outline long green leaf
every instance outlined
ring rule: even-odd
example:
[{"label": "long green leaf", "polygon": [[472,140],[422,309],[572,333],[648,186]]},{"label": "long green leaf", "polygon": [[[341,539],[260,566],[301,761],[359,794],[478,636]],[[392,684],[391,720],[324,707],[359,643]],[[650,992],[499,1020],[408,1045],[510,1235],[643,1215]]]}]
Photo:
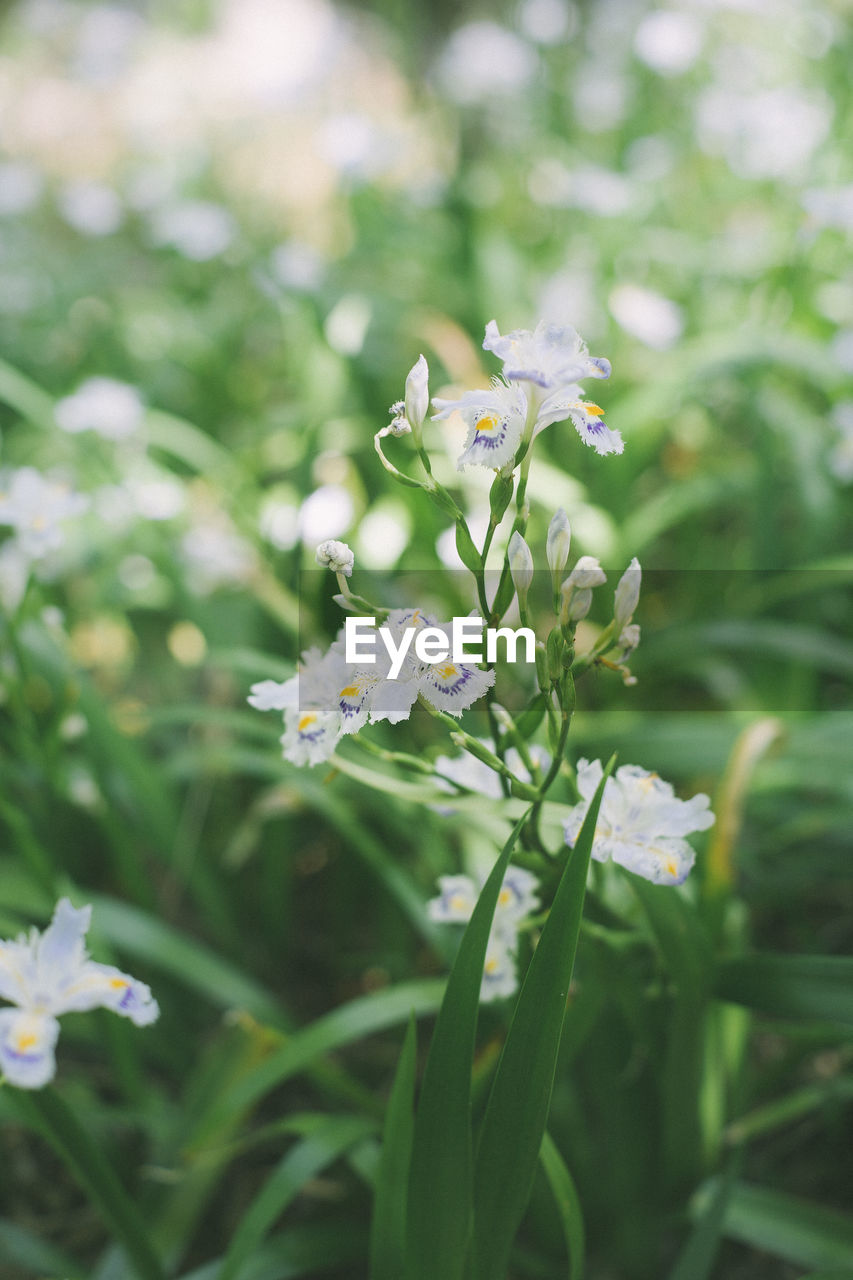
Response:
[{"label": "long green leaf", "polygon": [[574,1181],[559,1151],[547,1131],[544,1135],[540,1152],[540,1160],[556,1203],[566,1244],[569,1265],[566,1280],[581,1280],[584,1268],[585,1230],[580,1202]]},{"label": "long green leaf", "polygon": [[125,1249],[134,1274],[141,1280],[164,1280],[164,1271],[150,1244],[147,1229],[134,1204],[124,1191],[105,1155],[59,1094],[52,1087],[36,1092],[14,1091],[14,1105],[23,1119],[50,1142],[100,1212],[106,1222]]},{"label": "long green leaf", "polygon": [[772,1254],[794,1264],[814,1268],[849,1267],[853,1254],[853,1217],[832,1209],[765,1188],[738,1182],[733,1189],[726,1211],[723,1230],[726,1236]]},{"label": "long green leaf", "polygon": [[733,1165],[725,1176],[721,1177],[679,1255],[669,1274],[668,1280],[709,1280],[720,1245],[725,1215],[732,1189]]},{"label": "long green leaf", "polygon": [[[294,1280],[298,1277],[314,1280],[321,1274],[335,1267],[350,1266],[353,1274],[357,1274],[357,1268],[364,1256],[365,1233],[362,1221],[336,1215],[323,1217],[320,1222],[293,1226],[271,1237],[255,1251],[250,1261],[242,1268],[239,1280]],[[221,1257],[183,1275],[182,1280],[217,1280],[222,1263]]]},{"label": "long green leaf", "polygon": [[406,1275],[409,1280],[460,1280],[471,1228],[471,1081],[478,1009],[487,944],[500,887],[516,841],[527,818],[526,812],[514,827],[485,884],[464,934],[447,985],[425,1068],[414,1133],[407,1211]]},{"label": "long green leaf", "polygon": [[474,1177],[474,1242],[473,1271],[478,1280],[499,1280],[505,1274],[510,1248],[529,1197],[547,1120],[561,1034],[579,934],[592,843],[603,792],[616,758],[610,760],[593,798],[573,850],[561,878],[552,905],[521,990],[491,1090],[479,1138]]},{"label": "long green leaf", "polygon": [[717,997],[772,1015],[785,1018],[806,1018],[853,1024],[853,957],[791,955],[767,953],[757,953],[724,961],[719,968],[715,989]]},{"label": "long green leaf", "polygon": [[307,1068],[321,1056],[405,1020],[413,1010],[418,1016],[433,1013],[440,1004],[445,984],[441,979],[425,979],[402,984],[356,999],[333,1010],[286,1040],[284,1044],[222,1095],[218,1106],[212,1109],[203,1127],[197,1132],[194,1147],[200,1146],[225,1123],[232,1113],[252,1106],[270,1091]]},{"label": "long green leaf", "polygon": [[414,1096],[417,1044],[415,1018],[411,1016],[389,1100],[383,1136],[382,1152],[376,1182],[370,1246],[370,1280],[400,1280],[404,1268],[406,1197],[414,1126]]},{"label": "long green leaf", "polygon": [[375,1127],[372,1121],[359,1117],[331,1117],[326,1117],[315,1133],[291,1149],[267,1180],[243,1217],[232,1239],[218,1275],[218,1280],[234,1280],[252,1257],[271,1227],[308,1181],[337,1159],[351,1146],[373,1132]]}]

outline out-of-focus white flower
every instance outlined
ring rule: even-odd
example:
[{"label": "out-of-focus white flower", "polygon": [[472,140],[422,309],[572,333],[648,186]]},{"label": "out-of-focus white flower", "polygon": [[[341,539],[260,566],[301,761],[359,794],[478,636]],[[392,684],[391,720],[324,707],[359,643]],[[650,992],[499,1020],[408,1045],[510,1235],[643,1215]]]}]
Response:
[{"label": "out-of-focus white flower", "polygon": [[498,379],[493,379],[491,389],[471,391],[454,401],[433,397],[433,405],[438,411],[433,417],[442,420],[457,410],[469,429],[464,447],[457,463],[458,468],[473,464],[499,469],[511,463],[521,442],[527,415],[527,399],[523,389],[516,385],[510,386]]},{"label": "out-of-focus white flower", "polygon": [[27,212],[35,206],[40,198],[44,187],[43,175],[31,165],[20,161],[8,161],[0,165],[0,216],[15,216]]},{"label": "out-of-focus white flower", "polygon": [[[707,794],[699,794],[684,802],[677,798],[671,785],[638,766],[624,765],[606,782],[592,848],[592,856],[600,861],[612,860],[656,884],[676,885],[683,882],[694,863],[695,853],[684,837],[690,833],[705,830],[715,822]],[[578,761],[577,782],[582,801],[571,809],[564,824],[566,842],[572,847],[578,836],[590,802],[603,775],[601,762]]]},{"label": "out-of-focus white flower", "polygon": [[560,507],[553,517],[549,525],[546,543],[546,558],[555,581],[563,571],[568,559],[571,543],[571,527],[567,516],[564,510]]},{"label": "out-of-focus white flower", "polygon": [[347,577],[351,577],[354,564],[354,554],[346,543],[332,539],[328,539],[317,546],[315,554],[316,563],[322,567],[328,568],[337,574],[342,574]]},{"label": "out-of-focus white flower", "polygon": [[79,514],[89,506],[88,497],[73,492],[65,483],[48,479],[32,467],[23,467],[0,479],[0,524],[12,525],[20,551],[31,559],[36,559],[60,547],[63,541],[62,524],[65,520]]},{"label": "out-of-focus white flower", "polygon": [[187,571],[188,586],[197,594],[206,595],[220,588],[238,586],[246,583],[256,569],[257,559],[254,548],[224,520],[206,519],[197,523],[183,535],[180,545],[181,552]]},{"label": "out-of-focus white flower", "polygon": [[[503,795],[499,776],[488,764],[467,752],[455,756],[439,755],[434,762],[436,773],[435,783],[438,788],[451,794],[456,794],[458,788],[477,793],[492,799],[501,799]],[[504,762],[511,773],[522,782],[530,784],[532,779],[516,748],[512,747],[504,753]],[[536,744],[528,744],[528,750],[532,763],[545,773],[550,765],[552,759],[545,749]],[[452,805],[435,806],[436,811],[447,817],[455,811]],[[481,740],[483,745],[492,753],[496,749],[492,740]]]},{"label": "out-of-focus white flower", "polygon": [[342,485],[329,483],[322,485],[306,498],[299,509],[298,521],[301,540],[308,545],[316,544],[324,539],[324,535],[334,538],[346,532],[351,526],[354,516],[354,502],[349,490]]},{"label": "out-of-focus white flower", "polygon": [[829,454],[829,466],[836,479],[845,484],[853,483],[853,401],[845,400],[837,405],[833,413],[833,418],[841,436]]},{"label": "out-of-focus white flower", "polygon": [[631,620],[638,604],[641,586],[642,571],[638,559],[634,557],[616,587],[614,602],[614,621],[617,634],[622,632]]},{"label": "out-of-focus white flower", "polygon": [[13,538],[0,544],[0,605],[9,614],[13,613],[21,602],[25,594],[30,572],[30,561]]},{"label": "out-of-focus white flower", "polygon": [[59,1033],[58,1016],[68,1012],[83,1012],[102,1006],[130,1019],[140,1027],[156,1021],[160,1011],[147,986],[115,968],[89,960],[83,942],[90,923],[92,906],[75,909],[68,899],[61,899],[57,905],[51,923],[43,934],[34,929],[14,941],[0,942],[0,995],[18,1008],[0,1010],[0,1065],[8,1082],[19,1087],[33,1089],[44,1087],[55,1075],[54,1049]]},{"label": "out-of-focus white flower", "polygon": [[676,303],[654,291],[631,284],[622,284],[612,290],[608,299],[609,308],[620,327],[650,348],[663,351],[673,345],[681,336],[684,326],[683,313]]},{"label": "out-of-focus white flower", "polygon": [[701,24],[695,16],[688,13],[660,9],[656,9],[644,16],[635,32],[634,47],[639,58],[655,71],[664,76],[676,76],[688,70],[695,62],[701,51],[703,35]]},{"label": "out-of-focus white flower", "polygon": [[456,102],[462,105],[472,105],[479,102],[493,103],[496,98],[512,96],[524,90],[536,74],[537,58],[530,46],[507,29],[491,21],[474,21],[461,27],[451,35],[440,58],[437,71],[444,90]]},{"label": "out-of-focus white flower", "polygon": [[105,438],[115,440],[126,438],[134,433],[142,421],[144,409],[140,392],[134,387],[108,377],[94,377],[85,381],[73,394],[60,400],[56,406],[55,417],[58,424],[65,432],[74,433],[92,430]]},{"label": "out-of-focus white flower", "polygon": [[286,288],[310,293],[317,288],[321,282],[325,271],[325,261],[321,254],[310,245],[297,241],[292,240],[279,245],[272,253],[272,269],[277,281]]},{"label": "out-of-focus white flower", "polygon": [[519,20],[522,31],[529,39],[539,44],[548,45],[560,44],[573,34],[577,25],[578,17],[575,6],[566,0],[524,0],[519,10]]},{"label": "out-of-focus white flower", "polygon": [[[539,905],[537,894],[538,882],[532,874],[521,868],[511,866],[505,874],[499,894],[487,948],[480,998],[482,1002],[513,995],[518,985],[515,961],[518,931],[524,921]],[[480,890],[472,878],[465,875],[439,877],[440,895],[429,902],[427,907],[429,918],[440,923],[465,923],[471,918]]]},{"label": "out-of-focus white flower", "polygon": [[236,235],[236,227],[233,217],[226,208],[211,202],[198,200],[187,200],[155,210],[151,216],[149,227],[151,236],[155,244],[173,248],[184,257],[193,261],[208,261],[224,252],[232,243]]},{"label": "out-of-focus white flower", "polygon": [[723,153],[732,170],[740,176],[753,179],[770,178],[792,179],[805,174],[812,155],[829,130],[833,116],[833,103],[826,93],[806,90],[795,86],[783,86],[747,93],[730,84],[712,84],[697,99],[697,130],[699,145],[704,152]]},{"label": "out-of-focus white flower", "polygon": [[512,381],[528,381],[551,392],[586,377],[609,378],[611,370],[610,361],[601,357],[590,357],[580,335],[570,326],[563,326],[541,321],[534,331],[515,330],[505,335],[500,334],[494,319],[487,324],[483,347],[503,361],[503,376]]},{"label": "out-of-focus white flower", "polygon": [[60,193],[58,201],[60,214],[66,222],[81,234],[94,237],[101,237],[114,233],[121,225],[124,217],[121,199],[113,189],[101,183],[81,181],[68,184]]}]

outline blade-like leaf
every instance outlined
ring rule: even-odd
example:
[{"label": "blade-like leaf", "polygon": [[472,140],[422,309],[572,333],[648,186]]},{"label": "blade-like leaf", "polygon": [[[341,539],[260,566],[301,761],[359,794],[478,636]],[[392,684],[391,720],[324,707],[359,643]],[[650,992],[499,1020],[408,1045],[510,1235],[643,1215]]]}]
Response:
[{"label": "blade-like leaf", "polygon": [[408,1280],[460,1280],[471,1228],[471,1080],[479,999],[488,939],[499,892],[513,847],[528,816],[526,812],[515,826],[483,888],[463,938],[447,984],[427,1060],[415,1124],[408,1197],[406,1255]]},{"label": "blade-like leaf", "polygon": [[376,1182],[370,1246],[370,1280],[399,1280],[404,1267],[406,1198],[414,1124],[414,1097],[417,1041],[415,1018],[411,1016],[389,1100],[383,1138],[382,1152]]},{"label": "blade-like leaf", "polygon": [[540,1160],[556,1203],[565,1239],[569,1264],[566,1280],[581,1280],[584,1268],[585,1232],[581,1207],[574,1181],[559,1151],[547,1131],[544,1135],[540,1152]]},{"label": "blade-like leaf", "polygon": [[593,798],[561,880],[521,990],[495,1076],[482,1125],[476,1159],[474,1189],[474,1244],[473,1273],[479,1280],[496,1280],[504,1275],[511,1245],[528,1200],[546,1125],[563,1022],[580,927],[592,843],[603,792],[616,758],[610,761]]},{"label": "blade-like leaf", "polygon": [[103,1152],[58,1093],[51,1087],[35,1093],[15,1090],[13,1094],[14,1106],[26,1123],[49,1141],[96,1206],[114,1234],[124,1247],[133,1274],[141,1280],[164,1280],[164,1271],[151,1246],[145,1224],[132,1201],[125,1192]]},{"label": "blade-like leaf", "polygon": [[853,1024],[853,957],[792,955],[765,953],[758,953],[723,961],[719,968],[715,990],[717,997],[778,1017],[818,1019]]},{"label": "blade-like leaf", "polygon": [[358,1117],[339,1117],[331,1116],[309,1137],[292,1148],[273,1172],[239,1223],[216,1280],[234,1280],[255,1252],[274,1223],[307,1182],[339,1157],[348,1148],[372,1132],[375,1126],[372,1121]]},{"label": "blade-like leaf", "polygon": [[721,1239],[724,1219],[733,1183],[734,1163],[717,1183],[669,1274],[668,1280],[708,1280],[715,1262]]},{"label": "blade-like leaf", "polygon": [[765,1188],[738,1182],[733,1188],[725,1214],[723,1232],[728,1237],[762,1250],[796,1265],[827,1269],[848,1267],[853,1256],[853,1217],[832,1209]]}]

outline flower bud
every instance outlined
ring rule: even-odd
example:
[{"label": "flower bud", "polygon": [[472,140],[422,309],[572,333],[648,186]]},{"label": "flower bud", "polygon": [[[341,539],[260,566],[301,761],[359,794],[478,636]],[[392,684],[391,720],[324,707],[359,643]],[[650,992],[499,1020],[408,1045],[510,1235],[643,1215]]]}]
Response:
[{"label": "flower bud", "polygon": [[508,548],[508,559],[512,580],[520,601],[525,599],[533,579],[534,571],[534,564],[531,552],[523,537],[517,529],[511,537]]},{"label": "flower bud", "polygon": [[641,583],[641,568],[638,560],[635,556],[616,587],[614,605],[614,628],[617,633],[622,632],[630,621],[637,606],[639,599]]},{"label": "flower bud", "polygon": [[597,558],[590,556],[582,556],[577,562],[569,577],[563,585],[563,590],[569,584],[576,589],[590,589],[602,584],[606,581],[606,576]]},{"label": "flower bud", "polygon": [[318,565],[332,569],[335,573],[342,574],[347,577],[351,576],[354,563],[354,554],[347,544],[337,540],[326,540],[316,548],[315,558]]},{"label": "flower bud", "polygon": [[567,611],[567,622],[576,623],[586,617],[589,612],[592,601],[592,588],[584,587],[573,591],[568,602]]},{"label": "flower bud", "polygon": [[420,355],[418,360],[407,376],[405,388],[405,415],[416,437],[418,437],[429,407],[428,374],[428,366],[424,356]]},{"label": "flower bud", "polygon": [[569,555],[571,539],[571,528],[565,511],[561,508],[554,515],[549,526],[546,543],[546,556],[548,564],[555,578],[564,570]]}]

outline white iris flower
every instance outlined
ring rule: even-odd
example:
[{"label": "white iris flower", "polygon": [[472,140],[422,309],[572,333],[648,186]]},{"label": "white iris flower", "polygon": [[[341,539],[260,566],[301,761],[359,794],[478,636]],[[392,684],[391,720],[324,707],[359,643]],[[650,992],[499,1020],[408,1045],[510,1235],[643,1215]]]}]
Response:
[{"label": "white iris flower", "polygon": [[[522,868],[511,866],[505,874],[499,894],[487,948],[480,998],[483,1003],[511,996],[518,987],[515,957],[519,929],[526,917],[539,906],[537,878]],[[472,878],[466,875],[439,877],[440,895],[429,902],[427,907],[429,918],[440,923],[468,923],[477,901],[480,889]]]},{"label": "white iris flower", "polygon": [[8,1082],[21,1088],[40,1089],[53,1078],[56,1068],[54,1050],[59,1033],[58,1015],[70,1012],[84,1012],[102,1006],[130,1019],[138,1026],[148,1025],[159,1017],[159,1008],[147,986],[111,966],[90,961],[85,950],[84,939],[90,923],[92,906],[75,909],[67,898],[58,902],[50,926],[42,933],[35,929],[13,941],[0,942],[0,995],[18,1007],[0,1009],[0,1066]]},{"label": "white iris flower", "polygon": [[[593,842],[592,856],[602,862],[610,859],[656,884],[677,885],[685,880],[695,860],[695,852],[684,838],[687,834],[708,829],[715,821],[707,794],[698,794],[686,802],[677,798],[670,784],[638,766],[624,765],[606,783]],[[571,809],[564,823],[566,843],[573,847],[579,833],[590,802],[603,775],[601,761],[578,761],[577,782],[582,801]]]},{"label": "white iris flower", "polygon": [[457,462],[458,469],[473,464],[499,469],[512,462],[522,440],[528,409],[527,399],[523,387],[508,384],[497,378],[492,380],[491,389],[467,392],[457,400],[433,399],[433,405],[438,411],[433,417],[442,420],[457,410],[468,428],[464,449]]}]

